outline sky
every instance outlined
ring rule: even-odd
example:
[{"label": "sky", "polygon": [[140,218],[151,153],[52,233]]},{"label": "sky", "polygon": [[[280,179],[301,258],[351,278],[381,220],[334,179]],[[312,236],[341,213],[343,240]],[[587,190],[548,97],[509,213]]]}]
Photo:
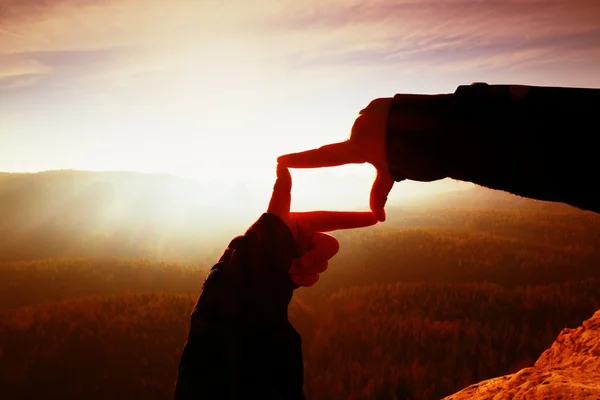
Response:
[{"label": "sky", "polygon": [[[289,152],[299,151],[346,139],[356,116],[372,99],[402,93],[445,93],[475,81],[553,86],[600,87],[600,1],[596,0],[362,0],[120,0],[0,0],[0,170],[29,172],[56,169],[117,170],[171,173],[252,190],[259,204],[269,197],[275,174],[276,156]],[[368,192],[375,172],[368,164],[318,170],[293,172],[300,208],[322,206],[351,209],[368,205]],[[432,184],[402,182],[393,190],[391,198],[466,187],[451,180]]]}]

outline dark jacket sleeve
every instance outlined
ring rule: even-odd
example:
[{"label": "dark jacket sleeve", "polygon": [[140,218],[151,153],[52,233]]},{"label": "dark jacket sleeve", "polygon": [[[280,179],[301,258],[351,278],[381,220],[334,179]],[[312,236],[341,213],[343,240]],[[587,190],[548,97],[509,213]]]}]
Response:
[{"label": "dark jacket sleeve", "polygon": [[387,157],[391,173],[397,181],[406,178],[399,170],[407,149],[416,150],[415,156],[443,172],[444,176],[535,199],[563,202],[582,209],[600,212],[600,192],[596,187],[599,172],[597,140],[600,135],[600,89],[561,88],[514,85],[489,85],[480,83],[460,87],[452,94],[428,95],[396,95],[391,105],[387,130]]},{"label": "dark jacket sleeve", "polygon": [[190,331],[181,358],[175,392],[175,399],[262,399],[266,400],[283,399],[303,399],[303,369],[300,337],[288,320],[287,309],[295,287],[290,278],[288,271],[293,257],[297,256],[294,238],[287,225],[276,216],[264,213],[244,234],[233,239],[218,262],[212,269],[204,283],[202,292],[192,313]]}]

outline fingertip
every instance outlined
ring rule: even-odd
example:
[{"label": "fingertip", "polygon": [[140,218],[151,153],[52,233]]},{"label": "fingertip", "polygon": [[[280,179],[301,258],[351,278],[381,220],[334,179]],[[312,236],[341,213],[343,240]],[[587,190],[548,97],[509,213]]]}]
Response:
[{"label": "fingertip", "polygon": [[382,208],[380,209],[374,210],[374,213],[376,217],[379,222],[384,222],[386,219],[386,214],[384,209]]},{"label": "fingertip", "polygon": [[386,169],[378,169],[375,180],[373,184],[370,196],[370,208],[376,216],[379,221],[381,222],[385,221],[386,217],[384,208],[388,198],[388,195],[394,184],[394,180]]},{"label": "fingertip", "polygon": [[273,187],[273,191],[268,205],[267,212],[275,215],[281,218],[282,220],[287,222],[291,203],[291,192],[292,186],[291,175],[286,167],[279,164],[277,164],[276,172],[277,178]]},{"label": "fingertip", "polygon": [[378,207],[372,203],[371,207],[371,211],[373,214],[373,219],[375,219],[375,224],[378,222],[384,222],[386,217],[385,213],[385,209],[382,207]]},{"label": "fingertip", "polygon": [[290,191],[292,186],[291,179],[291,174],[288,168],[285,165],[277,163],[276,172],[277,179],[275,185],[274,190]]}]

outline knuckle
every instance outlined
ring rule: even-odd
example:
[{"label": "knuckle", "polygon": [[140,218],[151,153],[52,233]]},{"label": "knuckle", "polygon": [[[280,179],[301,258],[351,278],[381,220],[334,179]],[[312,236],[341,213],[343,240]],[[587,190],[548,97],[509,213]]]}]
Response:
[{"label": "knuckle", "polygon": [[312,266],[309,268],[309,272],[312,274],[318,274],[326,271],[328,267],[328,262],[326,261],[318,263],[317,263]]},{"label": "knuckle", "polygon": [[314,275],[310,277],[306,285],[306,287],[311,287],[315,285],[318,282],[319,278],[319,274],[314,274]]}]

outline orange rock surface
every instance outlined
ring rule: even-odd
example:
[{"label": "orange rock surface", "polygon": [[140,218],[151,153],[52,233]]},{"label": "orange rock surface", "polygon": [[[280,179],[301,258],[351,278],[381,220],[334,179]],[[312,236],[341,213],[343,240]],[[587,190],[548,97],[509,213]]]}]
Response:
[{"label": "orange rock surface", "polygon": [[600,310],[576,329],[564,329],[559,335],[550,348],[543,353],[532,367],[525,368],[513,374],[487,380],[470,386],[444,399],[445,400],[481,400],[485,399],[502,400],[543,400],[600,399]]}]

